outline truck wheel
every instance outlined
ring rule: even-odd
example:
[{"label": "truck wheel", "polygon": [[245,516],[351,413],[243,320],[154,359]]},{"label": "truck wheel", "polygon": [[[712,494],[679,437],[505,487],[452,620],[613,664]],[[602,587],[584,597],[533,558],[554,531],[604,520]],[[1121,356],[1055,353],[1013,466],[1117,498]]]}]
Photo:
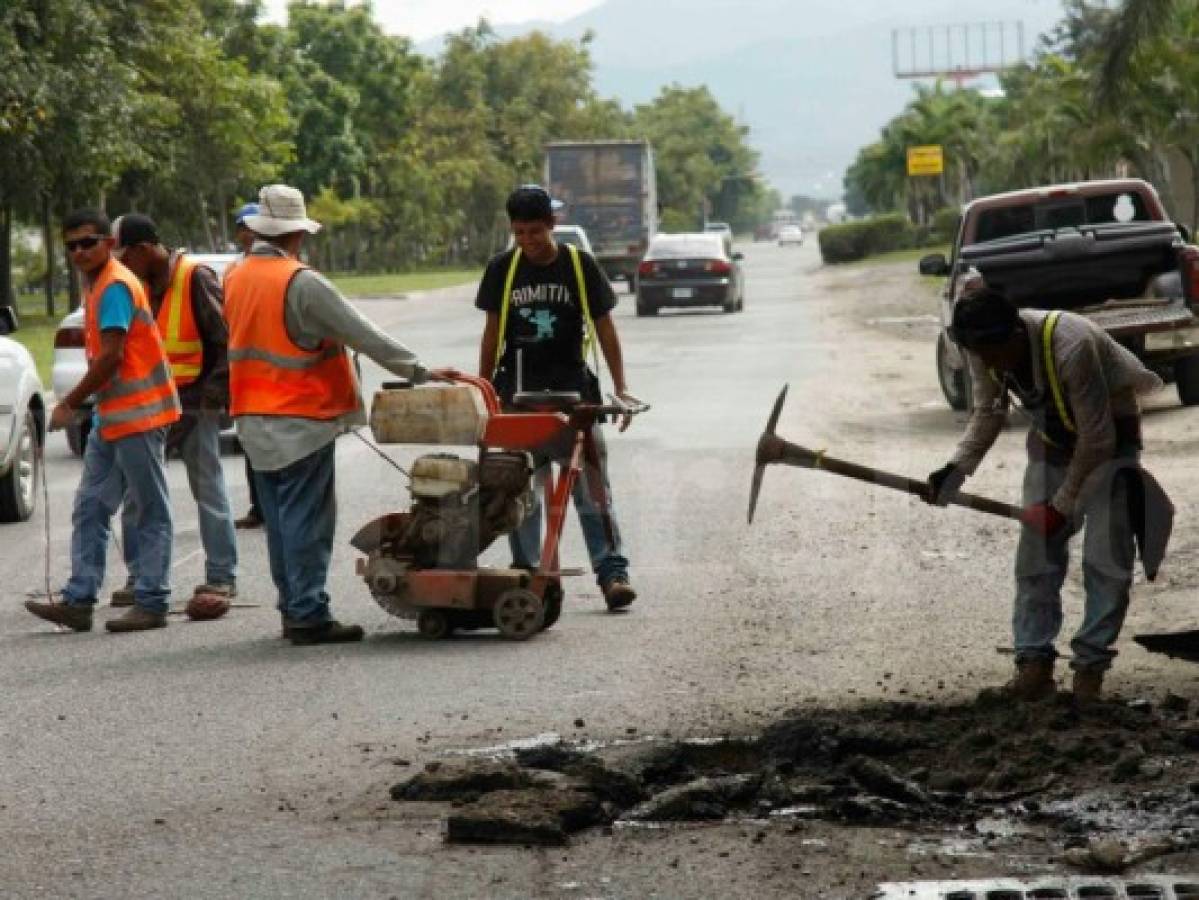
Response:
[{"label": "truck wheel", "polygon": [[647,316],[656,316],[658,313],[658,308],[652,304],[643,301],[638,297],[635,304],[636,310],[636,315],[640,317]]},{"label": "truck wheel", "polygon": [[1199,357],[1189,356],[1178,360],[1175,364],[1175,378],[1177,390],[1181,403],[1185,406],[1199,405]]},{"label": "truck wheel", "polygon": [[18,426],[15,457],[9,471],[0,478],[0,522],[10,523],[25,521],[31,517],[36,507],[36,490],[38,475],[38,461],[37,444],[39,437],[37,422],[32,411],[27,411]]},{"label": "truck wheel", "polygon": [[943,393],[951,408],[958,411],[967,410],[970,405],[970,382],[967,370],[953,368],[950,362],[946,336],[943,331],[938,337],[936,352],[936,360],[938,379]]}]

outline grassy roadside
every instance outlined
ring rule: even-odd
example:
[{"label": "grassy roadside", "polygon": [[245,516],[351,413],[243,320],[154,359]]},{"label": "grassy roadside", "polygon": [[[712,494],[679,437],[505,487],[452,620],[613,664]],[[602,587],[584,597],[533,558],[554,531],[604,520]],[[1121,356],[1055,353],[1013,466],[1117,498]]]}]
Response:
[{"label": "grassy roadside", "polygon": [[881,263],[900,262],[917,262],[923,257],[930,254],[940,253],[948,257],[951,249],[947,243],[946,245],[917,248],[895,251],[868,257],[864,259],[842,264],[836,264],[840,268],[852,268]]},{"label": "grassy roadside", "polygon": [[455,286],[479,281],[483,270],[473,268],[397,274],[367,275],[330,275],[330,280],[348,297],[385,297]]},{"label": "grassy roadside", "polygon": [[60,321],[68,313],[68,301],[65,294],[56,298],[56,315],[52,317],[46,315],[44,297],[41,293],[34,295],[21,295],[17,301],[17,310],[19,321],[18,331],[10,337],[26,347],[34,358],[39,375],[45,387],[49,390],[53,348],[54,335]]}]

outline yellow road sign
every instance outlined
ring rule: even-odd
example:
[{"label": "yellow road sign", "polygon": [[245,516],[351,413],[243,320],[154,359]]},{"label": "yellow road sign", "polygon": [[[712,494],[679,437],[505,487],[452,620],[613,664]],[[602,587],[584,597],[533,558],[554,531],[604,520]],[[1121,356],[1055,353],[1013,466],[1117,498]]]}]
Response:
[{"label": "yellow road sign", "polygon": [[942,174],[944,170],[944,163],[943,148],[939,145],[926,145],[924,146],[915,146],[907,148],[907,171],[909,176],[933,176]]}]

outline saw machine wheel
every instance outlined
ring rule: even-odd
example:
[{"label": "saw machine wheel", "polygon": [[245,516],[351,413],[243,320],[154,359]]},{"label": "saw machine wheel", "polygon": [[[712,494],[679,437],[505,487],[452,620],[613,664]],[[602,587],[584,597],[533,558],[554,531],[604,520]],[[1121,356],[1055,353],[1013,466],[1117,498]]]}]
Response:
[{"label": "saw machine wheel", "polygon": [[545,621],[546,607],[541,598],[529,590],[518,588],[513,588],[502,593],[496,600],[493,611],[495,625],[504,636],[513,640],[525,640],[541,630]]},{"label": "saw machine wheel", "polygon": [[421,610],[418,616],[417,625],[419,634],[426,639],[435,640],[446,638],[451,634],[452,628],[449,617],[444,610],[431,609]]}]

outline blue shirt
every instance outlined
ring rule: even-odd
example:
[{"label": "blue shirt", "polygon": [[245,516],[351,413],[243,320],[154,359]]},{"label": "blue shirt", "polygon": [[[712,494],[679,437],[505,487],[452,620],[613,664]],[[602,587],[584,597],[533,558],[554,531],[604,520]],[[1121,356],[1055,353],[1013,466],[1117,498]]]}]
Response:
[{"label": "blue shirt", "polygon": [[100,297],[99,306],[99,327],[101,331],[113,329],[128,332],[131,326],[134,308],[132,294],[126,285],[115,281],[107,287]]}]

